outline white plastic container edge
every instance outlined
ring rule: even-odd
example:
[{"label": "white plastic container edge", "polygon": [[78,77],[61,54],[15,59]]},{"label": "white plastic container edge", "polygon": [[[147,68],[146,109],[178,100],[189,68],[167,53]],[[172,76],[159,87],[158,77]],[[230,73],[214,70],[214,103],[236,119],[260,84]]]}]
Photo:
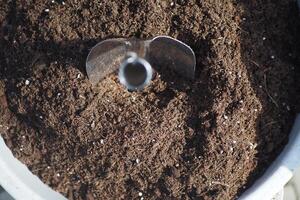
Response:
[{"label": "white plastic container edge", "polygon": [[264,175],[257,180],[252,187],[250,187],[247,191],[243,193],[239,200],[263,200],[270,199],[283,190],[284,186],[292,177],[295,170],[300,167],[300,116],[299,114],[295,121],[294,126],[290,135],[288,143],[282,152],[279,156],[268,169],[264,174]]},{"label": "white plastic container edge", "polygon": [[5,144],[3,139],[0,135],[0,184],[11,196],[17,200],[67,200],[64,196],[56,192],[49,187],[45,184],[36,176],[31,173],[27,167],[15,158],[12,153]]}]

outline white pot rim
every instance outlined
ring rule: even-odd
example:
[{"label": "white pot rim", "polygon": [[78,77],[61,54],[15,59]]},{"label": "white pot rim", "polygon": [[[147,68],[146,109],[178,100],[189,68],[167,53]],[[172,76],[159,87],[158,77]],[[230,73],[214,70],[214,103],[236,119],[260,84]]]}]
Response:
[{"label": "white pot rim", "polygon": [[67,200],[64,196],[58,193],[53,190],[48,186],[41,181],[37,176],[33,175],[27,167],[14,157],[12,153],[5,143],[2,137],[0,136],[0,180],[0,184],[14,199],[19,200]]},{"label": "white pot rim", "polygon": [[296,118],[291,132],[289,136],[289,141],[288,143],[278,157],[266,171],[263,176],[256,180],[254,184],[246,191],[242,195],[238,200],[261,200],[270,199],[283,190],[284,187],[287,183],[292,177],[295,170],[300,167],[300,158],[299,154],[300,150],[300,113]]}]

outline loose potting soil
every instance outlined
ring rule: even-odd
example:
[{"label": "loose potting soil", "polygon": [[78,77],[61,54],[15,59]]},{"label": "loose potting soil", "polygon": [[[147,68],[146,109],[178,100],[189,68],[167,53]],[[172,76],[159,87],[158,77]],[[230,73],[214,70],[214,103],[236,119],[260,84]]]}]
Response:
[{"label": "loose potting soil", "polygon": [[[260,176],[280,152],[286,143],[295,115],[299,110],[299,48],[299,18],[295,0],[275,1],[256,0],[246,1],[153,0],[86,1],[0,0],[0,133],[15,156],[46,184],[71,199],[235,199]],[[195,52],[197,60],[196,80],[188,81],[165,66],[153,66],[156,70],[153,81],[144,91],[128,92],[119,82],[116,74],[110,75],[93,88],[85,73],[85,60],[89,51],[96,43],[108,38],[123,37],[151,38],[159,35],[168,35],[181,40],[191,46]]]}]

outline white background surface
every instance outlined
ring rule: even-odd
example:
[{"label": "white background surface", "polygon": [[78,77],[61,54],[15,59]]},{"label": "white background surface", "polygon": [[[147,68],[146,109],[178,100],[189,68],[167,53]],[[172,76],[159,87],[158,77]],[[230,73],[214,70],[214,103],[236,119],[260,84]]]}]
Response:
[{"label": "white background surface", "polygon": [[[284,191],[285,195],[284,196],[284,200],[300,200],[300,167],[296,172],[291,181],[285,186]],[[300,153],[299,151],[299,155],[300,157]]]}]

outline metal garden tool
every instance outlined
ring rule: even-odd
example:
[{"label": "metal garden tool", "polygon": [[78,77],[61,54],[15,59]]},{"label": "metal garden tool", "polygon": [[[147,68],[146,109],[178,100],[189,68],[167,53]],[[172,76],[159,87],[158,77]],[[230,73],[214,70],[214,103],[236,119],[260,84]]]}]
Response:
[{"label": "metal garden tool", "polygon": [[105,40],[99,43],[94,47],[93,47],[88,56],[86,62],[86,68],[87,74],[92,84],[96,84],[109,74],[119,69],[119,81],[129,90],[141,90],[151,82],[153,71],[152,65],[156,64],[172,69],[180,75],[189,79],[193,79],[195,74],[196,59],[193,50],[186,44],[180,41],[167,36],[159,36],[149,40],[131,39],[118,38]]}]

